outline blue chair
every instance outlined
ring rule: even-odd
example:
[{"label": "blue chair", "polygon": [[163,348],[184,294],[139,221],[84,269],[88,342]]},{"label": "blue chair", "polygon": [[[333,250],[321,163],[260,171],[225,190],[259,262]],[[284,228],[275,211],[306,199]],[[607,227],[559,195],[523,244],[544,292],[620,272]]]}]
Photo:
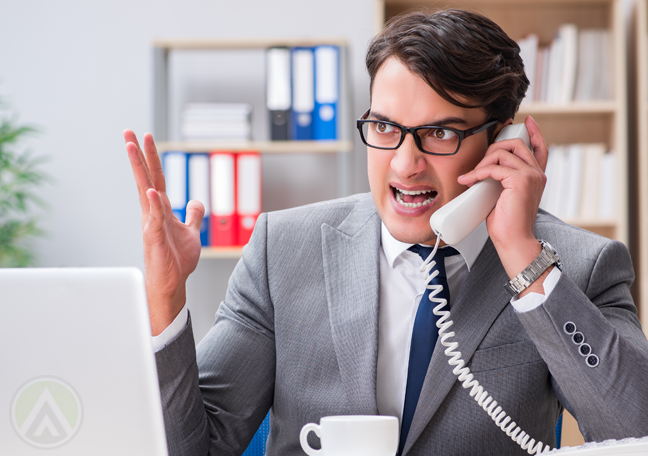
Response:
[{"label": "blue chair", "polygon": [[253,438],[247,448],[243,454],[243,456],[265,456],[266,450],[266,443],[270,430],[270,415],[269,412],[255,434]]},{"label": "blue chair", "polygon": [[555,430],[556,440],[556,449],[560,449],[561,445],[562,425],[563,414],[561,412],[561,415],[559,416]]}]

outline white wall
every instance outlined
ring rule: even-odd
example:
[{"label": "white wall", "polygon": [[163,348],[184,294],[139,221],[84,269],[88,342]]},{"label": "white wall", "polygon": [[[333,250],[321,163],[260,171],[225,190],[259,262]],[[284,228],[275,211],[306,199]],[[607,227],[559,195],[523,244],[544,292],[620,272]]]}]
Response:
[{"label": "white wall", "polygon": [[[368,105],[368,80],[364,66],[364,52],[373,33],[374,19],[374,0],[250,0],[246,1],[162,0],[61,0],[54,2],[43,0],[5,0],[0,8],[0,96],[20,113],[20,121],[40,126],[42,133],[27,144],[38,155],[47,155],[50,161],[44,168],[56,181],[41,192],[50,207],[41,219],[48,236],[34,243],[40,266],[135,266],[143,268],[139,209],[135,187],[121,137],[123,128],[133,128],[139,135],[152,130],[152,54],[150,44],[155,38],[248,37],[297,37],[344,36],[350,41],[354,99],[353,117],[361,114]],[[334,190],[316,172],[319,168],[334,169],[327,159],[302,157],[290,163],[284,158],[266,160],[266,209],[277,209],[285,201],[291,203],[331,197]],[[189,280],[188,295],[198,340],[208,330],[218,303],[223,299],[234,261],[201,260],[198,269]],[[205,69],[215,70],[207,63],[189,59],[175,71],[174,88],[181,97],[219,100],[219,87],[211,85]],[[354,191],[367,191],[366,164],[362,147],[356,146]],[[257,61],[253,59],[236,70],[251,74],[258,72]],[[236,75],[230,86],[235,93],[248,90],[243,82],[237,86]],[[302,195],[293,191],[311,180],[316,179]],[[263,97],[263,88],[254,86],[255,97]]]}]

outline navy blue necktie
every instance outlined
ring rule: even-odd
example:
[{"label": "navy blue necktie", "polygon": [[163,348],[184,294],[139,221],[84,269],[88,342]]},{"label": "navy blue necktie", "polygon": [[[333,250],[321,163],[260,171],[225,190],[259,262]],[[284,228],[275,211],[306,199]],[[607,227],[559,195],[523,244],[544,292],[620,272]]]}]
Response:
[{"label": "navy blue necktie", "polygon": [[[411,424],[438,335],[436,324],[438,317],[433,313],[433,309],[438,304],[429,300],[430,290],[426,288],[420,302],[414,322],[411,342],[405,399],[401,429],[398,455],[402,454],[403,449]],[[437,250],[434,258],[436,265],[431,271],[438,270],[439,274],[431,280],[430,284],[443,286],[443,290],[435,295],[436,298],[443,298],[449,301],[450,297],[445,268],[445,258],[460,253],[451,246]],[[409,250],[419,254],[424,262],[434,249],[418,245],[414,245]]]}]

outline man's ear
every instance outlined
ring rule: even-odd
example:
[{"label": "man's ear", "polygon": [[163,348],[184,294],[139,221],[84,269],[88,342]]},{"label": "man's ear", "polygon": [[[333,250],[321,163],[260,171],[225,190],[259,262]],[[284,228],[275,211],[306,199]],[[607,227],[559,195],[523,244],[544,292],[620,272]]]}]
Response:
[{"label": "man's ear", "polygon": [[495,126],[495,128],[492,135],[491,134],[489,140],[489,145],[493,143],[495,139],[500,132],[505,126],[513,124],[513,120],[514,119],[510,118],[503,122],[498,122]]}]

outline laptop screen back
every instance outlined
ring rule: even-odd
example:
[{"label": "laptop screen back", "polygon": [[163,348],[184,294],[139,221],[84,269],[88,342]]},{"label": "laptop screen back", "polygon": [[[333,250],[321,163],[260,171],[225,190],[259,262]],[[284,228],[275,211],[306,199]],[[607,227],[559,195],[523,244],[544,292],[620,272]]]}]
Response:
[{"label": "laptop screen back", "polygon": [[66,456],[108,455],[166,456],[167,452],[157,375],[151,344],[150,327],[142,273],[134,268],[82,268],[44,269],[0,269],[0,363],[3,372],[0,376],[0,454],[27,456],[31,455]]}]

